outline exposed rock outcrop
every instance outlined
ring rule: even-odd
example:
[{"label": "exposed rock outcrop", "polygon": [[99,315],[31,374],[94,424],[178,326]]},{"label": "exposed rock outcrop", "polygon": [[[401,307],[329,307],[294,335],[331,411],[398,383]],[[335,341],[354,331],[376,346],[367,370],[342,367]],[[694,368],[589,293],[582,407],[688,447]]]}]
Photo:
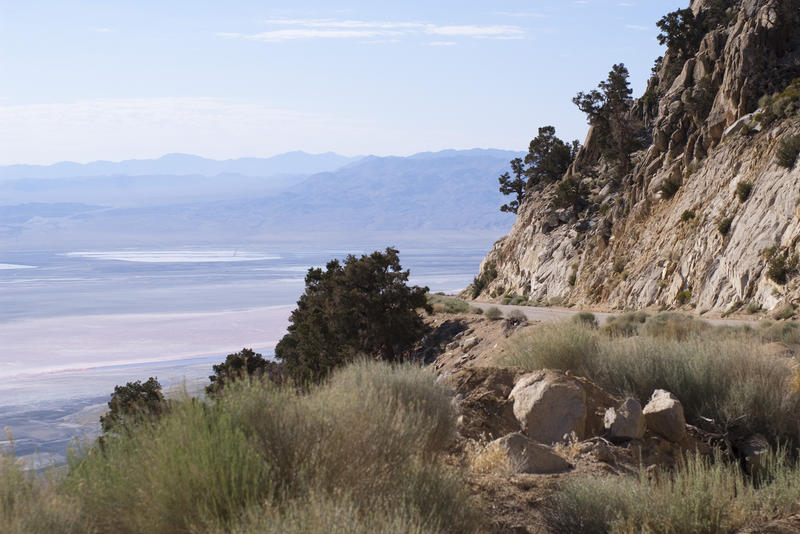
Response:
[{"label": "exposed rock outcrop", "polygon": [[[800,252],[800,164],[789,170],[776,164],[775,155],[781,140],[800,133],[800,101],[789,106],[786,114],[771,121],[756,122],[765,112],[758,109],[760,97],[781,91],[800,75],[800,6],[796,0],[743,0],[730,9],[724,23],[706,32],[693,56],[685,59],[671,50],[665,56],[644,97],[635,103],[630,116],[643,124],[650,145],[631,155],[629,166],[624,171],[601,156],[593,128],[567,176],[579,181],[589,191],[588,206],[580,213],[554,209],[555,185],[525,199],[510,235],[498,241],[481,266],[482,272],[490,265],[498,274],[483,292],[484,297],[513,292],[535,301],[556,298],[579,305],[609,308],[690,305],[700,309],[725,310],[738,303],[753,301],[767,309],[800,300],[800,285],[796,278],[783,285],[768,276],[768,259],[762,251],[771,247],[788,257]],[[692,2],[696,14],[708,9],[704,1]],[[739,185],[748,190],[747,195],[736,195]]]}]

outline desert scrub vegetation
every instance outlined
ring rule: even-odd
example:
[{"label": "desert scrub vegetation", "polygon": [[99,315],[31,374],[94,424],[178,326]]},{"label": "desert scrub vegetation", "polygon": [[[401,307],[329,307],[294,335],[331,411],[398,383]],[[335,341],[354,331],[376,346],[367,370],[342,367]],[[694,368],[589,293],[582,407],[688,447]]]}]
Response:
[{"label": "desert scrub vegetation", "polygon": [[800,109],[800,78],[795,78],[783,91],[769,95],[764,95],[758,102],[761,112],[755,116],[755,120],[765,125],[769,125],[776,120],[782,119],[790,116]]},{"label": "desert scrub vegetation", "polygon": [[498,308],[493,306],[488,308],[487,308],[484,315],[488,320],[493,321],[498,320],[503,317],[503,312]]},{"label": "desert scrub vegetation", "polygon": [[455,297],[448,296],[441,294],[428,294],[427,299],[428,303],[432,308],[435,313],[466,313],[470,312],[470,306],[465,302]]},{"label": "desert scrub vegetation", "polygon": [[727,463],[718,458],[687,456],[672,473],[663,473],[657,477],[650,477],[643,469],[637,475],[616,477],[594,477],[565,483],[550,501],[547,514],[548,522],[555,532],[631,534],[645,532],[699,533],[721,534],[735,532],[759,522],[797,513],[800,508],[800,467],[779,450],[768,457],[759,477],[754,479],[745,475],[737,464]]},{"label": "desert scrub vegetation", "polygon": [[733,217],[726,217],[721,219],[720,219],[718,223],[717,228],[720,234],[725,238],[729,233],[731,228]]},{"label": "desert scrub vegetation", "polygon": [[593,313],[589,312],[579,312],[572,317],[572,321],[573,321],[591,328],[598,328],[599,324],[596,317]]},{"label": "desert scrub vegetation", "polygon": [[475,277],[471,286],[471,295],[473,299],[477,298],[484,290],[487,286],[497,278],[498,274],[496,267],[496,263],[493,261],[487,263],[485,267],[478,277]]},{"label": "desert scrub vegetation", "polygon": [[741,181],[737,183],[736,190],[736,194],[741,202],[743,203],[747,201],[752,193],[753,185],[751,182],[745,181]]},{"label": "desert scrub vegetation", "polygon": [[800,152],[800,135],[794,135],[792,136],[785,136],[779,144],[776,155],[776,161],[782,168],[791,169],[794,167]]},{"label": "desert scrub vegetation", "polygon": [[780,332],[772,325],[762,328],[715,328],[702,321],[674,313],[666,313],[647,317],[642,324],[631,316],[611,322],[609,326],[597,330],[573,321],[541,326],[517,337],[510,342],[509,351],[500,363],[532,370],[547,368],[566,370],[591,379],[604,389],[619,397],[634,396],[644,403],[655,389],[667,389],[682,401],[688,422],[715,432],[760,433],[775,440],[800,444],[800,423],[796,416],[800,407],[800,394],[793,386],[793,374],[787,359],[768,350],[766,337],[793,339],[794,331]]},{"label": "desert scrub vegetation", "polygon": [[400,532],[441,533],[476,532],[479,526],[460,473],[441,462],[454,437],[455,423],[449,392],[434,383],[433,376],[417,366],[358,361],[334,372],[322,384],[303,390],[277,386],[268,381],[244,378],[231,383],[209,401],[186,398],[174,401],[171,410],[159,418],[142,421],[123,432],[74,453],[63,478],[51,481],[23,473],[10,456],[2,457],[0,484],[0,532],[87,533],[266,532]]}]

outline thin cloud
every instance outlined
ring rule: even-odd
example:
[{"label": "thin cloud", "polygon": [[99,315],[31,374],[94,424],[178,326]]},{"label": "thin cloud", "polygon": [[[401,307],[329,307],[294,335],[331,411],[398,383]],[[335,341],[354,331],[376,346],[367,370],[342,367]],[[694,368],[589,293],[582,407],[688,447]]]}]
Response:
[{"label": "thin cloud", "polygon": [[524,38],[525,30],[519,26],[509,25],[441,25],[410,21],[376,21],[317,19],[290,19],[270,19],[263,21],[274,28],[261,32],[249,34],[233,32],[221,32],[216,34],[221,37],[253,40],[265,42],[281,42],[316,39],[358,39],[363,40],[409,38],[415,36],[435,36],[503,40]]},{"label": "thin cloud", "polygon": [[496,11],[491,14],[502,16],[521,18],[549,18],[548,16],[542,13],[534,12],[518,12],[500,11]]},{"label": "thin cloud", "polygon": [[429,46],[435,46],[444,47],[453,46],[457,45],[457,43],[452,41],[434,41],[429,43],[428,42]]}]

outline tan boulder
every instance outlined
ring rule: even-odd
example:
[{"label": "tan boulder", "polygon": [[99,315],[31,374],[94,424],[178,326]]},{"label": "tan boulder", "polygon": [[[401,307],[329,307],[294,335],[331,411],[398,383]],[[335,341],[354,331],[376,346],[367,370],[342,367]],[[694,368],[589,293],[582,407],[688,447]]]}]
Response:
[{"label": "tan boulder", "polygon": [[523,431],[530,438],[543,443],[551,444],[563,441],[573,433],[579,440],[585,438],[585,428],[587,415],[586,394],[578,381],[560,372],[549,370],[542,370],[525,375],[519,379],[508,397],[513,403],[513,412]]},{"label": "tan boulder", "polygon": [[646,426],[645,419],[641,405],[638,400],[632,398],[628,398],[617,408],[610,408],[606,410],[604,420],[604,425],[610,439],[614,441],[622,441],[634,439],[641,439],[644,435]]},{"label": "tan boulder", "polygon": [[674,395],[667,391],[659,389],[654,391],[643,411],[645,417],[647,428],[671,442],[676,443],[685,442],[688,437],[684,413],[682,405]]}]

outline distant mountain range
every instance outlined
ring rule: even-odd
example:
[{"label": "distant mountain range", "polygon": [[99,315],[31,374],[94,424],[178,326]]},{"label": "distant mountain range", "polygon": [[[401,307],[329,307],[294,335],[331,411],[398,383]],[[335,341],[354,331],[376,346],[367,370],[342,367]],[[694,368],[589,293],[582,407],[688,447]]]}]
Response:
[{"label": "distant mountain range", "polygon": [[[500,150],[450,150],[433,153],[422,153],[407,157],[365,157],[333,170],[278,181],[224,174],[213,178],[201,176],[162,176],[19,179],[0,184],[0,245],[5,241],[26,247],[37,246],[156,246],[161,243],[234,243],[300,239],[312,240],[323,235],[340,243],[368,234],[431,234],[445,231],[468,240],[471,231],[499,237],[509,229],[514,218],[498,210],[504,199],[498,191],[497,178],[520,153]],[[25,201],[3,205],[2,198],[14,196]]]},{"label": "distant mountain range", "polygon": [[265,158],[244,158],[224,160],[214,160],[186,154],[168,154],[157,159],[128,160],[119,162],[100,161],[84,164],[69,162],[63,162],[47,166],[31,165],[20,165],[0,166],[0,180],[36,178],[45,179],[104,176],[193,175],[212,177],[222,174],[236,174],[261,177],[282,174],[305,175],[334,170],[345,165],[359,160],[363,156],[347,157],[333,153],[311,154],[300,151],[296,151]]}]

